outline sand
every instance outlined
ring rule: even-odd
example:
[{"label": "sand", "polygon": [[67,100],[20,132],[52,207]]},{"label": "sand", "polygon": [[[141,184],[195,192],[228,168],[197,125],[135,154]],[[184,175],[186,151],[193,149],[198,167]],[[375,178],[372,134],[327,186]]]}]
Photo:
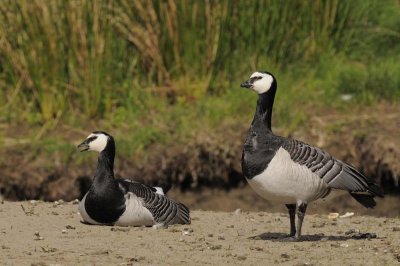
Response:
[{"label": "sand", "polygon": [[[307,215],[303,229],[304,239],[300,242],[285,241],[284,237],[289,228],[288,216],[284,213],[250,212],[213,212],[196,210],[192,211],[192,225],[177,225],[162,229],[156,229],[149,227],[127,227],[93,226],[82,224],[76,202],[63,203],[23,202],[4,202],[0,207],[0,265],[271,265],[275,264],[290,265],[400,265],[400,218],[382,218],[356,215],[346,218],[329,219],[326,214]],[[363,239],[354,239],[364,233],[368,233],[373,237],[375,233],[377,238]]]}]

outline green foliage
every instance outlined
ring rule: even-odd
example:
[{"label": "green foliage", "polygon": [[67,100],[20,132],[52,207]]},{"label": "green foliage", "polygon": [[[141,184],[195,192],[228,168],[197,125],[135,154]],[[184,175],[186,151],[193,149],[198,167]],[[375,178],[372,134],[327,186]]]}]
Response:
[{"label": "green foliage", "polygon": [[371,103],[376,100],[400,101],[400,57],[400,5],[396,0],[314,1],[243,0],[235,1],[224,0],[218,1],[172,0],[164,1],[141,0],[137,1],[121,0],[22,1],[4,0],[0,6],[0,120],[7,122],[26,122],[32,125],[55,124],[60,121],[75,125],[92,120],[108,120],[106,128],[135,128],[134,138],[125,140],[138,150],[143,149],[157,138],[168,141],[164,133],[178,129],[180,133],[190,135],[196,128],[196,124],[215,126],[225,119],[246,118],[254,109],[254,96],[237,87],[255,69],[268,70],[278,76],[279,88],[275,116],[276,125],[292,128],[302,123],[304,116],[301,105],[346,105],[340,96],[344,94],[352,94],[351,103]]}]

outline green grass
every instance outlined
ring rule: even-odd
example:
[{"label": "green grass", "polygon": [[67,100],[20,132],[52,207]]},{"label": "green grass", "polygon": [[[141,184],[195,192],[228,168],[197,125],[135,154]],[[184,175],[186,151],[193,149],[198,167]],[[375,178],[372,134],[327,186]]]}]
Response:
[{"label": "green grass", "polygon": [[[274,125],[292,131],[304,123],[307,110],[330,107],[350,110],[355,105],[371,105],[379,101],[399,102],[400,95],[400,3],[394,0],[377,1],[369,0],[343,1],[280,1],[274,0],[252,1],[203,1],[187,0],[154,1],[150,0],[130,1],[126,0],[20,1],[5,0],[0,7],[0,123],[13,125],[24,124],[33,129],[29,134],[38,141],[60,123],[75,128],[89,128],[93,126],[123,134],[121,152],[132,154],[143,151],[155,142],[167,143],[179,138],[189,138],[204,127],[215,128],[228,119],[244,123],[251,120],[256,96],[237,86],[256,69],[271,71],[277,76],[279,86],[274,115]],[[352,95],[349,101],[341,100],[344,94]],[[54,144],[44,143],[51,150]]]}]

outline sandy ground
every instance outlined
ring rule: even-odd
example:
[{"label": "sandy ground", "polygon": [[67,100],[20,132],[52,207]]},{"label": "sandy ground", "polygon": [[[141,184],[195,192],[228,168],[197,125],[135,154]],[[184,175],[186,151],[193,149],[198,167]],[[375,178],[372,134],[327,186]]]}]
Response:
[{"label": "sandy ground", "polygon": [[[304,228],[304,242],[288,242],[283,239],[289,228],[288,215],[281,213],[251,212],[226,212],[192,211],[192,224],[172,226],[165,229],[154,229],[150,227],[126,227],[92,226],[81,224],[76,202],[64,203],[24,202],[4,202],[0,207],[0,265],[229,265],[271,265],[275,264],[292,265],[400,265],[400,218],[382,218],[355,215],[349,218],[329,219],[326,214],[306,215]],[[376,238],[368,239],[355,239],[354,236],[361,236],[356,232],[376,234]]]}]

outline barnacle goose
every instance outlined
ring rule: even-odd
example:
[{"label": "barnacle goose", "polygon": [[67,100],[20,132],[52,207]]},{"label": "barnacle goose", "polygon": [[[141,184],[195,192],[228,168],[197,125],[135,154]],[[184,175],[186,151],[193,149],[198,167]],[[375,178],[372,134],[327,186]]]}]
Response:
[{"label": "barnacle goose", "polygon": [[[383,197],[381,190],[374,182],[351,166],[333,157],[325,151],[297,140],[282,137],[273,134],[271,127],[271,118],[274,99],[277,88],[277,82],[274,76],[268,72],[254,72],[248,80],[242,83],[241,87],[254,90],[258,95],[258,99],[255,114],[246,138],[242,155],[242,171],[250,186],[263,198],[284,203],[288,209],[290,220],[290,232],[289,239],[300,239],[302,224],[308,203],[328,195],[332,188],[345,190],[349,192],[352,197],[368,209],[376,206],[375,196]],[[295,218],[296,206],[298,215],[297,234],[295,224]]]},{"label": "barnacle goose", "polygon": [[113,170],[115,153],[115,143],[112,136],[104,132],[96,131],[89,135],[78,147],[82,151],[99,151],[98,164],[92,185],[79,204],[79,210],[84,221],[90,224],[129,226],[152,226],[178,224],[190,224],[191,220],[189,214],[189,210],[185,205],[176,202],[168,198],[164,195],[170,187],[151,187],[134,181],[121,179],[114,179],[114,174]]}]

